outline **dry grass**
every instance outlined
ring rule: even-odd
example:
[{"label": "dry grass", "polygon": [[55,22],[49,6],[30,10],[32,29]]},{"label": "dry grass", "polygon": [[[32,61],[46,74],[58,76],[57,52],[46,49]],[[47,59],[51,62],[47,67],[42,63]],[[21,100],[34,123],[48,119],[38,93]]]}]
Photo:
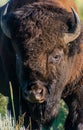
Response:
[{"label": "dry grass", "polygon": [[3,118],[3,115],[2,117],[0,113],[0,130],[24,130],[26,129],[22,126],[16,125],[14,120],[15,119],[10,116],[12,115],[7,112],[5,116]]}]

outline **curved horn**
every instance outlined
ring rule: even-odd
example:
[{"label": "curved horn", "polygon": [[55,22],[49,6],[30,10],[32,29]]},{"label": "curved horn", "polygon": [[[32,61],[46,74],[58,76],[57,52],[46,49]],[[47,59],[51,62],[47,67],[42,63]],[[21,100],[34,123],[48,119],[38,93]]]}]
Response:
[{"label": "curved horn", "polygon": [[[71,30],[72,32],[66,33],[64,35],[64,40],[67,45],[68,43],[73,41],[80,35],[81,31],[81,24],[80,19],[78,15],[74,9],[72,7],[72,11],[74,15],[75,23],[75,24]],[[76,31],[73,32],[74,29]]]},{"label": "curved horn", "polygon": [[1,14],[1,22],[0,25],[1,23],[1,28],[4,34],[9,38],[11,38],[11,34],[7,24],[7,13],[9,4],[8,2],[5,8],[5,10],[4,8]]}]

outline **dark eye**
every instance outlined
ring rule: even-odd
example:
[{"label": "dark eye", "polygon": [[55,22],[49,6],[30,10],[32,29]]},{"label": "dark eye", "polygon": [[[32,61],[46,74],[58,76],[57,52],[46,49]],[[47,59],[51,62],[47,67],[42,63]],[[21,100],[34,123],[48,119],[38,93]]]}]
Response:
[{"label": "dark eye", "polygon": [[50,63],[58,63],[60,61],[61,57],[61,55],[59,54],[54,55],[56,56],[51,56],[53,55],[49,56],[49,60],[48,58],[49,62]]},{"label": "dark eye", "polygon": [[59,60],[61,57],[61,55],[56,54],[58,55],[54,56],[54,58],[56,61],[60,61]]}]

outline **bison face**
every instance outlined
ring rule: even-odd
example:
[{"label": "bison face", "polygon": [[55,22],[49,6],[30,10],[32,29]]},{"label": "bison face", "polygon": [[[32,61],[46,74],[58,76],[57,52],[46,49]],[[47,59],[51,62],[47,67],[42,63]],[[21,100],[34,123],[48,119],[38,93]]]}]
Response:
[{"label": "bison face", "polygon": [[[79,18],[75,11],[72,9],[73,13],[69,13],[65,10],[61,9],[59,9],[59,7],[52,6],[48,4],[43,5],[43,3],[38,3],[40,4],[36,4],[25,6],[24,7],[19,9],[15,12],[11,13],[7,15],[4,12],[3,14],[1,23],[2,29],[7,36],[11,39],[17,55],[17,72],[21,86],[22,92],[23,92],[23,96],[27,103],[30,114],[32,118],[44,124],[51,122],[53,118],[57,116],[59,104],[61,97],[63,91],[65,87],[70,80],[71,76],[71,72],[73,71],[74,67],[74,62],[76,59],[74,55],[76,50],[74,49],[73,51],[73,41],[79,36],[80,32],[80,23]],[[73,54],[72,56],[70,52],[74,53]]]}]

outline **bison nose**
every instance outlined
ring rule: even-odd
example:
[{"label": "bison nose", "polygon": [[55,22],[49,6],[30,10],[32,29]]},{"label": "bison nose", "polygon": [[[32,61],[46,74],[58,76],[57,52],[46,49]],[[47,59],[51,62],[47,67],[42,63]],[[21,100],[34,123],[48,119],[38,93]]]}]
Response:
[{"label": "bison nose", "polygon": [[37,94],[42,95],[43,95],[43,88],[38,88],[37,90]]},{"label": "bison nose", "polygon": [[45,92],[44,88],[38,88],[36,91],[35,89],[33,90],[32,91],[33,96],[35,96],[35,99],[41,101],[43,101],[45,97]]},{"label": "bison nose", "polygon": [[32,85],[29,90],[26,91],[25,89],[24,96],[29,102],[35,103],[39,102],[37,103],[43,103],[45,101],[46,91],[47,91],[44,85],[40,83],[35,83],[37,84]]}]

